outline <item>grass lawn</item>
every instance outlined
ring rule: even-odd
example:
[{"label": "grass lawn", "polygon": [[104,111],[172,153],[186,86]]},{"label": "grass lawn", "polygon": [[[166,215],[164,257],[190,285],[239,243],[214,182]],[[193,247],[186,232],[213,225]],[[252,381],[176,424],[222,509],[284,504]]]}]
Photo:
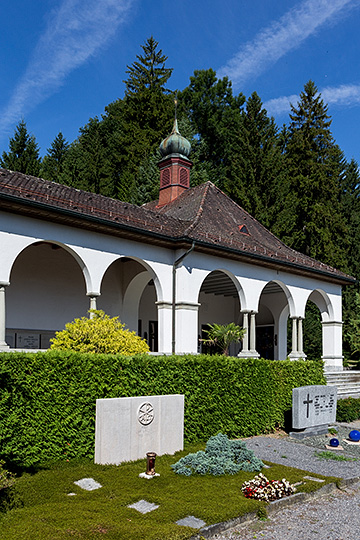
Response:
[{"label": "grass lawn", "polygon": [[[140,479],[137,475],[146,470],[146,459],[117,466],[94,465],[91,461],[60,463],[42,469],[33,475],[25,474],[16,482],[16,498],[18,506],[0,516],[1,540],[66,540],[70,539],[143,540],[176,540],[187,539],[196,533],[197,529],[179,526],[174,522],[189,515],[202,519],[208,525],[233,518],[264,507],[265,503],[245,498],[241,491],[242,483],[254,477],[256,473],[241,472],[232,476],[196,476],[186,477],[175,474],[169,466],[183,456],[204,448],[204,445],[194,445],[172,456],[164,456],[156,458],[156,471],[161,475],[151,480]],[[263,473],[270,479],[286,479],[293,483],[300,481],[307,472],[273,464],[270,469],[263,469]],[[160,506],[146,515],[126,506],[142,499]],[[94,491],[88,492],[75,485],[74,481],[91,477],[104,486]],[[298,487],[298,491],[314,491],[323,485],[308,479],[305,484]],[[327,478],[311,473],[312,477],[325,478],[325,483],[334,482],[335,478]],[[71,497],[68,493],[77,493]]]}]

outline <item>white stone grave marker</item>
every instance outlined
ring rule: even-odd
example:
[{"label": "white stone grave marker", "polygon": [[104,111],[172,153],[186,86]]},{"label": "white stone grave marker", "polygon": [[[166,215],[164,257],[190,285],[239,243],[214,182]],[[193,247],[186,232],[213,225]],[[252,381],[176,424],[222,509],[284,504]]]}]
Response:
[{"label": "white stone grave marker", "polygon": [[154,452],[158,455],[171,454],[183,449],[184,415],[184,395],[174,394],[176,395],[150,396],[102,399],[96,400],[95,462],[101,464],[119,464],[126,461],[132,461],[146,457],[146,452]]}]

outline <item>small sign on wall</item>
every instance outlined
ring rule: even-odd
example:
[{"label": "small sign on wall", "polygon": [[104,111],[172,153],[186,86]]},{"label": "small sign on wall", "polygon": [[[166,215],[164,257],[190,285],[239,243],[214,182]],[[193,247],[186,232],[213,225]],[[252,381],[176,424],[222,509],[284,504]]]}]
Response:
[{"label": "small sign on wall", "polygon": [[16,335],[16,347],[18,348],[29,349],[39,349],[40,347],[40,334],[38,333],[22,333],[18,332]]}]

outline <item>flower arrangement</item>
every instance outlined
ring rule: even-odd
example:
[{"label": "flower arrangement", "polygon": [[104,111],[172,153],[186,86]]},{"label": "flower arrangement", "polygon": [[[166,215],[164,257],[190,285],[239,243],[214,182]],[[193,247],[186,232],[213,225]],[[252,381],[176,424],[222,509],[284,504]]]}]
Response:
[{"label": "flower arrangement", "polygon": [[261,473],[253,478],[255,479],[243,483],[241,490],[246,498],[253,498],[258,500],[262,500],[267,502],[282,498],[293,494],[297,489],[285,479],[279,480],[268,480],[264,474]]}]

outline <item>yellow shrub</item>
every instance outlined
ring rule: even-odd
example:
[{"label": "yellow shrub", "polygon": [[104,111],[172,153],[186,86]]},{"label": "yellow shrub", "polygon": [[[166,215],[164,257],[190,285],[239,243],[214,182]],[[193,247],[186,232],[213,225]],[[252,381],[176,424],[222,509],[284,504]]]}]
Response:
[{"label": "yellow shrub", "polygon": [[93,314],[92,318],[83,317],[66,324],[65,329],[56,333],[55,337],[51,341],[51,349],[58,350],[72,350],[85,353],[101,353],[129,355],[148,352],[149,348],[145,340],[139,337],[135,332],[125,329],[125,325],[121,323],[117,317],[111,318],[101,310],[89,310]]}]

